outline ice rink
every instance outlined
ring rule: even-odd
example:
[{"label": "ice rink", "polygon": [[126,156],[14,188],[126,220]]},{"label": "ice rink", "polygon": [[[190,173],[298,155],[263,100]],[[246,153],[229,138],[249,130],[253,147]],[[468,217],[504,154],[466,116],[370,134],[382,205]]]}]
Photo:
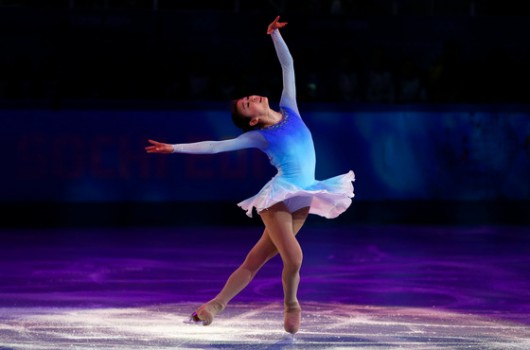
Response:
[{"label": "ice rink", "polygon": [[281,260],[277,256],[265,266],[247,288],[208,327],[193,323],[188,318],[195,308],[215,295],[231,272],[242,260],[261,232],[259,227],[120,228],[3,230],[0,235],[0,349],[361,349],[530,349],[530,228],[513,227],[337,226],[311,228],[307,226],[299,236],[304,252],[299,298],[303,309],[302,324],[299,332],[293,336],[284,332],[281,278]]}]

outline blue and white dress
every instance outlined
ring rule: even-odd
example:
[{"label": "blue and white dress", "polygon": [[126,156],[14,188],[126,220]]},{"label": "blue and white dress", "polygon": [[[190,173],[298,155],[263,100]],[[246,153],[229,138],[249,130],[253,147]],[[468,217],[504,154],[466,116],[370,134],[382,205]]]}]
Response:
[{"label": "blue and white dress", "polygon": [[309,213],[328,218],[335,218],[346,210],[351,204],[354,193],[352,182],[356,180],[353,171],[334,177],[322,180],[315,180],[316,159],[314,146],[311,134],[301,117],[297,107],[293,59],[279,31],[275,30],[271,35],[278,58],[282,68],[283,80],[283,89],[279,106],[283,118],[279,123],[257,130],[248,131],[234,139],[219,141],[206,141],[194,143],[173,145],[174,152],[181,153],[210,154],[256,147],[268,155],[271,164],[277,169],[277,174],[255,195],[238,203],[241,208],[245,210],[247,215],[251,218],[254,209],[258,212],[268,208],[277,203],[302,198],[310,208]]}]

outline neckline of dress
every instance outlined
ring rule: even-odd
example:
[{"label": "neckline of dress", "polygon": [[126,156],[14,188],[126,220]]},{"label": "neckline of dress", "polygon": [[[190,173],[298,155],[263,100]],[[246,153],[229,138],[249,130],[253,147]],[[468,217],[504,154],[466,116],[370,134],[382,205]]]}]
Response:
[{"label": "neckline of dress", "polygon": [[268,126],[262,128],[261,130],[265,130],[272,129],[276,128],[282,125],[287,121],[288,117],[288,113],[283,109],[281,109],[280,112],[282,116],[281,120],[279,121],[275,124]]}]

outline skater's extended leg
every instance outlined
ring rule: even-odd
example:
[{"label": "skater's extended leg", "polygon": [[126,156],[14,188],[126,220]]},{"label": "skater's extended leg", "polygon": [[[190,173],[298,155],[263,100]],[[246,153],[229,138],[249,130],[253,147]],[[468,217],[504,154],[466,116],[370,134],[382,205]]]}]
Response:
[{"label": "skater's extended leg", "polygon": [[210,301],[200,306],[192,316],[195,321],[202,321],[204,325],[208,325],[212,322],[214,317],[225,308],[232,298],[236,296],[241,290],[245,288],[264,264],[271,258],[277,254],[277,251],[269,237],[266,228],[261,237],[247,255],[243,263],[231,274],[220,293]]},{"label": "skater's extended leg", "polygon": [[262,266],[269,260],[277,254],[276,248],[272,242],[266,228],[261,237],[247,255],[243,263],[231,274],[220,293],[215,298],[225,305],[243,289],[244,289],[253,278]]}]

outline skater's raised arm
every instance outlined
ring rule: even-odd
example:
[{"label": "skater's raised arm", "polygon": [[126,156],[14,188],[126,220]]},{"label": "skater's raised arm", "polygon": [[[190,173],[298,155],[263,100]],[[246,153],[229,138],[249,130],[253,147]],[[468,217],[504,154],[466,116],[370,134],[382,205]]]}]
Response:
[{"label": "skater's raised arm", "polygon": [[267,34],[271,35],[277,56],[282,69],[283,87],[282,93],[280,101],[280,106],[289,108],[293,110],[299,115],[299,112],[297,107],[296,96],[295,76],[294,69],[294,61],[286,44],[280,33],[279,28],[283,28],[288,22],[279,22],[279,16],[277,16],[273,22],[268,27]]}]

